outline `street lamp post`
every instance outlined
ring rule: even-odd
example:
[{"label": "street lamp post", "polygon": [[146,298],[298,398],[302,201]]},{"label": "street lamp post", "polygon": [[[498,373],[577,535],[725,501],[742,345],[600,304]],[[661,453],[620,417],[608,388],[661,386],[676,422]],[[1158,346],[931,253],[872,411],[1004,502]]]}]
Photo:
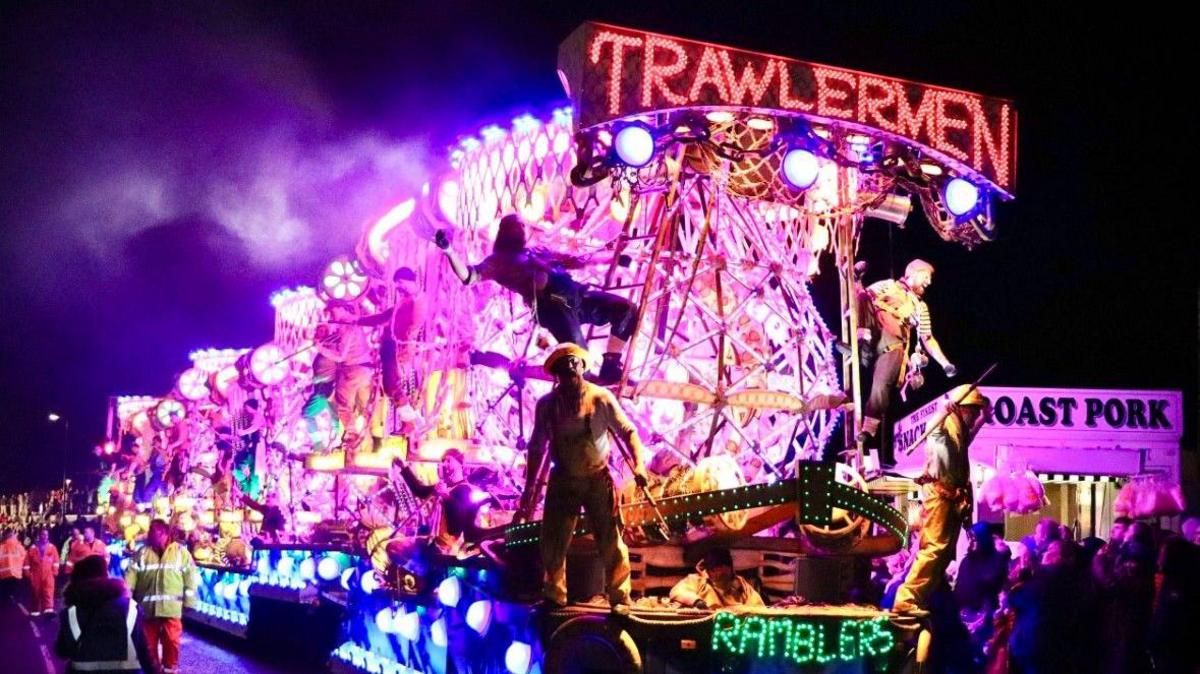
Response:
[{"label": "street lamp post", "polygon": [[62,422],[64,430],[62,473],[62,486],[63,500],[62,504],[63,516],[67,514],[66,510],[67,506],[67,490],[69,483],[67,476],[67,465],[69,442],[69,419],[52,411],[48,416],[48,420],[52,423]]}]

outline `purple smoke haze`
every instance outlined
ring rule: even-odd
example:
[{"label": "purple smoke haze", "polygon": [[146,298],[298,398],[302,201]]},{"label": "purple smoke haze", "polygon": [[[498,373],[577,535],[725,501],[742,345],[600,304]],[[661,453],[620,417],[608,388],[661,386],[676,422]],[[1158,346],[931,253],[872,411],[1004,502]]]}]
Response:
[{"label": "purple smoke haze", "polygon": [[[874,278],[918,255],[938,266],[931,297],[939,339],[965,373],[1001,361],[995,384],[1184,389],[1195,411],[1197,237],[1186,210],[1187,157],[1167,129],[1192,117],[1170,64],[1185,62],[1188,23],[1163,21],[1154,13],[1077,12],[1074,6],[1018,3],[902,4],[759,2],[736,7],[728,2],[665,3],[301,2],[39,2],[0,2],[0,391],[0,485],[56,482],[62,437],[44,421],[51,408],[71,419],[71,469],[90,467],[86,450],[101,434],[105,395],[165,393],[192,348],[257,346],[271,337],[269,294],[280,287],[311,284],[328,258],[349,251],[363,224],[413,192],[459,134],[562,103],[555,67],[558,44],[582,21],[593,19],[1014,98],[1021,110],[1019,199],[996,210],[1001,239],[970,254],[941,243],[919,219],[902,229],[867,228],[862,251]],[[836,305],[836,287],[814,289]],[[932,396],[945,381],[927,384]]]}]

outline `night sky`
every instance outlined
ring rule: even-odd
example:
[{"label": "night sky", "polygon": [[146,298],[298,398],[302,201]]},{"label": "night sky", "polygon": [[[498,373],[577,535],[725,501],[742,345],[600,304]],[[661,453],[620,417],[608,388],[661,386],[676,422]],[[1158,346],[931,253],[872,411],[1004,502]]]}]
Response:
[{"label": "night sky", "polygon": [[[164,394],[194,348],[255,346],[271,339],[270,291],[313,282],[325,260],[350,249],[362,224],[414,190],[458,136],[527,111],[544,114],[564,99],[555,71],[556,47],[582,20],[593,19],[1011,98],[1020,110],[1018,199],[997,209],[999,240],[970,253],[939,240],[918,214],[900,231],[871,222],[863,248],[875,279],[918,253],[939,268],[928,298],[941,344],[966,374],[999,360],[994,385],[1183,389],[1187,395],[1187,446],[1194,444],[1197,376],[1197,226],[1183,167],[1190,163],[1194,115],[1184,103],[1193,38],[1180,17],[1144,9],[1109,16],[1056,3],[720,3],[463,3],[443,0],[429,3],[5,3],[0,13],[0,396],[0,489],[55,484],[60,477],[63,436],[45,417],[53,409],[70,419],[70,471],[91,470],[90,448],[101,438],[108,394]],[[836,279],[826,266],[816,292],[827,298]],[[935,373],[926,390],[940,393],[946,381]]]}]

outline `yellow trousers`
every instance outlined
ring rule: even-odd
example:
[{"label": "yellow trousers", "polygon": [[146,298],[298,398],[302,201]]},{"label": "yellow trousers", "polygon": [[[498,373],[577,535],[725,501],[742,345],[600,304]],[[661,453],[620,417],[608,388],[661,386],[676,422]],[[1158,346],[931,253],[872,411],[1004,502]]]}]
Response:
[{"label": "yellow trousers", "polygon": [[551,474],[548,486],[541,532],[541,553],[545,574],[543,594],[548,599],[560,604],[567,603],[566,555],[582,506],[589,530],[595,537],[606,576],[606,593],[610,602],[614,604],[628,602],[631,588],[628,550],[621,537],[619,514],[613,481],[607,469],[586,477],[571,477],[555,470]]},{"label": "yellow trousers", "polygon": [[899,612],[913,607],[926,609],[930,595],[945,581],[945,574],[950,561],[954,558],[958,539],[965,518],[969,516],[970,500],[969,494],[959,499],[950,498],[945,488],[933,483],[923,485],[922,525],[917,556],[904,582],[897,590],[894,609]]}]

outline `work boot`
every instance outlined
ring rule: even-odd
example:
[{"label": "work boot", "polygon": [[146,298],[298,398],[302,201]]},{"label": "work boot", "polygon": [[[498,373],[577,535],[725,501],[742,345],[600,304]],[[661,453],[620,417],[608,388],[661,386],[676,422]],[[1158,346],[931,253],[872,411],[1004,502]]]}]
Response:
[{"label": "work boot", "polygon": [[603,359],[598,376],[596,378],[594,383],[601,386],[611,386],[619,383],[623,373],[623,369],[620,353],[604,353]]},{"label": "work boot", "polygon": [[902,618],[921,619],[929,616],[930,612],[913,604],[902,604],[894,607],[892,613],[894,616]]}]

